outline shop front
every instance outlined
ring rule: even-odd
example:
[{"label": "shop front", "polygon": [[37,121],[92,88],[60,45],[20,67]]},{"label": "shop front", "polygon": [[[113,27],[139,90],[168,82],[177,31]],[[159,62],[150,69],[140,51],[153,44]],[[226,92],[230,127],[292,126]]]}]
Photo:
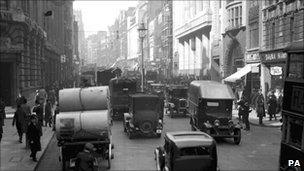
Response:
[{"label": "shop front", "polygon": [[264,85],[262,85],[264,89],[264,91],[266,94],[269,90],[273,90],[277,89],[279,90],[283,89],[283,83],[284,75],[286,67],[286,62],[287,54],[282,50],[278,50],[280,51],[274,51],[260,52],[261,59],[262,63],[262,70],[263,70],[262,74]]}]

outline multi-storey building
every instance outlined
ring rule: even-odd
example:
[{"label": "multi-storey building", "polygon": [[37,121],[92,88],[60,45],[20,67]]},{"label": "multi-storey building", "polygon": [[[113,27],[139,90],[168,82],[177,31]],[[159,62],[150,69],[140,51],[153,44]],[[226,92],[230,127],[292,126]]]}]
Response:
[{"label": "multi-storey building", "polygon": [[82,18],[82,12],[80,10],[76,10],[74,11],[75,19],[78,23],[78,45],[79,55],[81,62],[80,64],[83,65],[85,65],[87,60],[87,48],[85,39],[85,35],[84,26]]},{"label": "multi-storey building", "polygon": [[262,67],[261,68],[261,76],[262,88],[266,94],[266,92],[271,89],[279,89],[283,88],[283,81],[285,70],[285,62],[287,54],[284,52],[286,49],[298,47],[303,49],[304,45],[303,41],[304,27],[304,0],[269,0],[267,1],[263,1],[262,6],[262,43],[261,50],[259,54],[261,58]]},{"label": "multi-storey building", "polygon": [[174,24],[173,22],[174,45],[174,57],[178,57],[178,71],[180,75],[190,75],[199,77],[205,79],[212,77],[209,72],[210,68],[211,51],[210,50],[211,41],[210,40],[210,35],[212,23],[212,14],[210,8],[210,0],[206,0],[204,1],[173,1],[173,16]]},{"label": "multi-storey building", "polygon": [[[29,102],[33,103],[35,95],[35,90],[41,88],[45,88],[52,85],[54,82],[68,80],[67,77],[61,77],[60,70],[69,68],[71,63],[61,63],[60,58],[66,56],[67,61],[73,57],[69,50],[69,41],[64,41],[72,38],[67,30],[65,23],[72,23],[71,9],[73,1],[58,3],[50,1],[33,1],[25,0],[23,1],[1,1],[0,22],[0,41],[0,80],[1,84],[0,91],[5,100],[7,105],[14,105],[14,101],[18,94],[21,94],[28,98]],[[71,75],[70,70],[64,70],[67,75]],[[69,11],[69,15],[64,15],[64,11]]]},{"label": "multi-storey building", "polygon": [[99,31],[95,34],[89,35],[86,40],[87,41],[88,57],[87,55],[88,60],[88,64],[97,64],[97,66],[101,66],[109,62],[107,61],[107,54],[104,53],[104,47],[108,48],[107,43],[107,39],[108,39],[107,35],[107,31]]},{"label": "multi-storey building", "polygon": [[223,58],[223,76],[225,77],[229,76],[234,73],[238,70],[244,67],[244,59],[246,48],[246,26],[247,22],[246,15],[246,1],[242,0],[227,0],[223,4],[225,9],[224,16],[222,19],[224,25],[223,44],[223,53],[224,51]]}]

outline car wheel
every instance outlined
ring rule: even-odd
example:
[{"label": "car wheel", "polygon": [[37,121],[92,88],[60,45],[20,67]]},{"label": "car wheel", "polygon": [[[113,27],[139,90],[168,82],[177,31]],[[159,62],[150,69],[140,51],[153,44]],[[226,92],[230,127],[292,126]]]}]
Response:
[{"label": "car wheel", "polygon": [[239,145],[241,141],[241,130],[239,129],[235,129],[234,131],[234,135],[238,137],[234,137],[234,143],[237,145]]}]

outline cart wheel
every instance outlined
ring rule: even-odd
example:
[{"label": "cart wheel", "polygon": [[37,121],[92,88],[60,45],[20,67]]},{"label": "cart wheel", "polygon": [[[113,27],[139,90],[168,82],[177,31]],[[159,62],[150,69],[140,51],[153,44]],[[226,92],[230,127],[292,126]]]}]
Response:
[{"label": "cart wheel", "polygon": [[234,135],[238,137],[234,137],[234,143],[237,145],[239,145],[241,141],[241,130],[239,129],[235,129],[234,131]]},{"label": "cart wheel", "polygon": [[106,168],[110,169],[111,167],[111,161],[112,149],[111,144],[109,144],[108,155],[108,167]]}]

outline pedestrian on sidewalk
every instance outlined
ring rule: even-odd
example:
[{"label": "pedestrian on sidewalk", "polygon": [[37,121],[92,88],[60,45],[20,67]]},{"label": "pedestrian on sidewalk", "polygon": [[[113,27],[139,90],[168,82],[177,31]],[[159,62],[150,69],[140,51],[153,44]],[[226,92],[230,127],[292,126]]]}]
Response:
[{"label": "pedestrian on sidewalk", "polygon": [[275,120],[277,120],[276,116],[277,104],[277,100],[273,90],[271,90],[270,95],[269,94],[267,105],[268,103],[268,108],[269,120],[271,121],[274,116]]},{"label": "pedestrian on sidewalk", "polygon": [[36,115],[34,114],[30,116],[30,121],[31,119],[29,126],[28,124],[28,129],[27,131],[30,143],[31,154],[30,157],[32,157],[33,161],[37,162],[37,160],[36,155],[38,151],[41,151],[41,144],[40,139],[42,135],[42,131],[41,126],[38,122],[38,119]]},{"label": "pedestrian on sidewalk", "polygon": [[244,106],[245,102],[245,98],[243,95],[240,100],[237,102],[238,108],[238,118],[239,122],[242,122],[243,121],[242,116],[243,118],[244,109],[241,107]]},{"label": "pedestrian on sidewalk", "polygon": [[40,103],[38,99],[36,99],[35,103],[35,107],[33,108],[33,112],[36,113],[37,119],[38,117],[38,122],[40,126],[43,126],[43,119],[44,121],[43,117],[44,119],[43,114],[43,104]]},{"label": "pedestrian on sidewalk", "polygon": [[45,109],[45,126],[47,127],[48,124],[50,128],[52,125],[52,107],[51,103],[49,99],[47,99]]},{"label": "pedestrian on sidewalk", "polygon": [[31,114],[31,110],[28,104],[27,105],[27,100],[23,95],[23,101],[22,99],[21,107],[23,111],[24,113],[25,111],[25,117],[26,115],[25,120],[25,130],[26,136],[25,134],[26,140],[26,146],[27,150],[29,148],[29,144],[28,137],[26,131],[27,133],[27,125],[28,125],[30,121],[29,117]]},{"label": "pedestrian on sidewalk", "polygon": [[53,119],[53,131],[55,131],[56,121],[56,117],[58,113],[59,115],[59,105],[57,102],[55,109]]},{"label": "pedestrian on sidewalk", "polygon": [[1,142],[3,131],[4,122],[5,116],[6,115],[5,112],[5,103],[3,99],[2,98],[1,96],[0,98],[0,142]]},{"label": "pedestrian on sidewalk", "polygon": [[250,130],[249,115],[249,114],[252,110],[250,108],[249,103],[247,99],[246,100],[245,98],[244,103],[241,107],[243,111],[243,117],[242,115],[243,119],[243,123],[245,124],[245,130],[249,131]]},{"label": "pedestrian on sidewalk", "polygon": [[23,133],[27,132],[26,131],[26,114],[20,105],[18,106],[13,118],[12,126],[14,126],[16,124],[17,131],[19,136],[19,142],[22,143]]},{"label": "pedestrian on sidewalk", "polygon": [[258,93],[258,95],[256,101],[256,108],[257,116],[259,119],[259,124],[262,125],[263,123],[263,117],[265,117],[265,112],[264,99],[261,88]]}]

